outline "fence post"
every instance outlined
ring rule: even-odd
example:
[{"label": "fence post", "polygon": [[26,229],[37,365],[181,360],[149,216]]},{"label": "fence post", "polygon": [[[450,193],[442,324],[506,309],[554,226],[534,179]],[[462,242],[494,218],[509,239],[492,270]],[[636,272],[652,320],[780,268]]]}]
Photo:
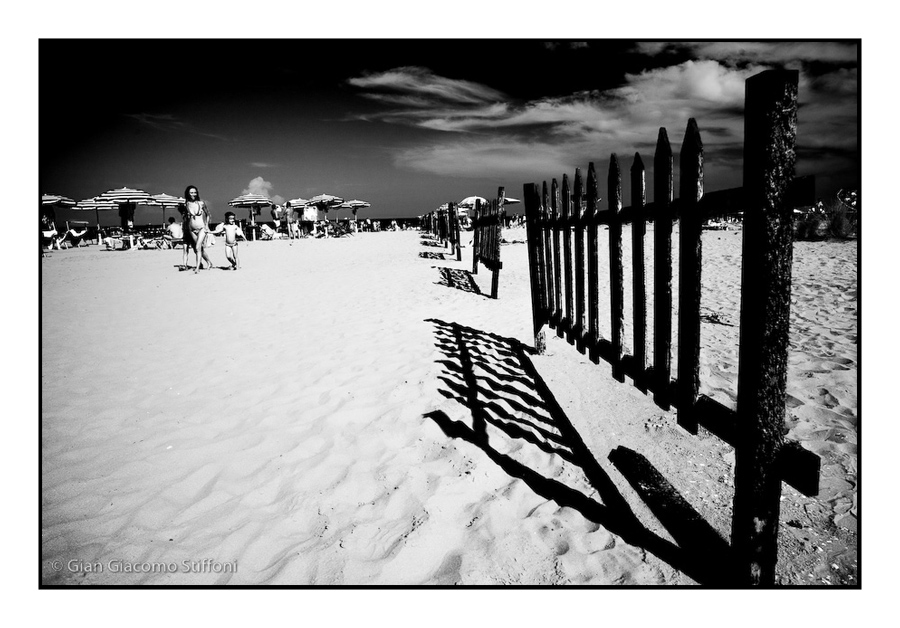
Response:
[{"label": "fence post", "polygon": [[481,201],[476,198],[473,209],[473,265],[472,274],[477,274],[480,255],[481,239],[481,231],[482,227],[481,222]]},{"label": "fence post", "polygon": [[572,230],[572,223],[571,200],[567,175],[564,173],[561,190],[561,201],[564,230],[563,231],[564,274],[565,284],[565,316],[563,326],[568,343],[573,340],[574,318],[574,306],[571,234]]},{"label": "fence post", "polygon": [[679,296],[677,418],[678,424],[691,434],[697,434],[698,428],[695,407],[699,393],[700,312],[702,247],[701,242],[702,224],[698,203],[703,194],[703,148],[696,120],[691,118],[688,123],[680,155],[680,199]]},{"label": "fence post", "polygon": [[455,203],[448,203],[448,210],[450,218],[451,229],[451,240],[455,246],[457,261],[461,261],[462,258],[460,236],[460,228],[458,211]]},{"label": "fence post", "polygon": [[502,228],[502,207],[504,199],[504,195],[503,188],[500,188],[500,197],[491,203],[492,209],[492,224],[490,228],[491,237],[490,244],[489,255],[492,259],[494,265],[492,271],[492,279],[491,298],[498,299],[501,248]]},{"label": "fence post", "polygon": [[594,163],[590,161],[587,176],[587,197],[586,220],[588,233],[588,337],[589,357],[595,363],[599,363],[599,268],[598,217],[598,183]]},{"label": "fence post", "polygon": [[581,353],[585,353],[585,281],[584,214],[582,210],[583,190],[583,182],[580,168],[576,168],[573,184],[573,199],[572,203],[574,227],[575,279],[575,323],[574,323],[576,347]]},{"label": "fence post", "polygon": [[545,286],[546,293],[545,295],[547,311],[546,316],[548,320],[552,317],[556,307],[555,300],[555,290],[554,269],[552,257],[553,246],[551,246],[552,230],[550,219],[549,193],[546,181],[543,181],[542,194],[541,211],[540,216],[542,227],[541,231],[544,254],[544,276],[546,281]]},{"label": "fence post", "polygon": [[550,205],[553,228],[553,253],[554,287],[554,323],[556,327],[558,338],[563,336],[562,322],[564,318],[563,313],[563,290],[562,283],[563,279],[560,250],[560,242],[561,238],[559,190],[557,180],[553,178],[551,184],[551,192]]},{"label": "fence post", "polygon": [[621,173],[616,155],[611,155],[608,177],[609,217],[610,303],[611,309],[612,374],[617,381],[624,382],[623,355],[624,297],[624,281],[622,249],[622,230],[620,216],[622,205]]},{"label": "fence post", "polygon": [[540,198],[535,184],[529,183],[524,185],[524,197],[526,217],[526,232],[530,274],[533,318],[534,344],[537,354],[543,354],[546,346],[546,339],[544,331],[545,315],[546,285],[541,282],[540,261],[543,256],[541,252],[543,241],[539,236],[540,204]]},{"label": "fence post", "polygon": [[632,206],[636,212],[632,224],[632,267],[633,301],[633,331],[634,355],[636,367],[635,382],[639,389],[646,393],[647,388],[645,380],[646,358],[646,296],[644,242],[646,231],[646,224],[644,210],[646,199],[645,169],[640,155],[636,152],[631,170],[631,190]]},{"label": "fence post", "polygon": [[743,228],[743,259],[739,370],[737,412],[738,416],[732,540],[738,585],[774,585],[780,508],[781,476],[777,459],[784,442],[783,436],[789,327],[792,250],[792,210],[785,200],[794,172],[797,116],[798,71],[765,71],[750,78],[745,82],[744,171],[743,186],[747,199]]},{"label": "fence post", "polygon": [[660,129],[654,159],[654,202],[658,207],[654,229],[654,345],[653,378],[655,383],[654,400],[661,408],[668,410],[670,406],[669,392],[671,376],[672,297],[672,259],[671,246],[672,224],[670,208],[673,197],[673,156],[665,127]]}]

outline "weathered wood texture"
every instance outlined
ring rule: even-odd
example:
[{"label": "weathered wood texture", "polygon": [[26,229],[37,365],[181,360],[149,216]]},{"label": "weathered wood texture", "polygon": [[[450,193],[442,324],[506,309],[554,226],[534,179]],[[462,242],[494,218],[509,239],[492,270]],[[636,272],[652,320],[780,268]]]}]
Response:
[{"label": "weathered wood texture", "polygon": [[[662,408],[676,407],[680,426],[694,434],[700,425],[737,449],[732,536],[733,582],[745,585],[770,585],[774,583],[781,481],[785,481],[808,496],[818,493],[820,458],[783,438],[790,301],[792,203],[811,187],[793,179],[797,109],[797,72],[773,71],[754,76],[746,83],[744,188],[705,194],[703,184],[703,146],[697,121],[689,120],[680,155],[679,199],[674,198],[674,162],[667,131],[660,127],[654,158],[653,203],[647,204],[644,164],[637,153],[631,168],[631,206],[624,209],[618,158],[612,154],[608,177],[608,209],[601,212],[596,173],[591,162],[583,191],[580,170],[575,171],[574,194],[570,194],[568,175],[563,175],[561,188],[553,178],[549,193],[545,182],[542,196],[534,183],[525,188],[535,339],[547,324],[594,361],[607,360],[619,382],[628,376]],[[717,202],[745,209],[737,412],[699,393],[700,317],[702,256],[702,221],[717,213]],[[624,321],[622,227],[631,223],[634,355],[623,355]],[[609,305],[611,317],[611,339],[602,338],[599,330],[600,294],[598,227],[609,225]],[[673,293],[672,234],[674,221],[679,219],[678,377],[671,380]],[[647,356],[647,286],[644,243],[647,221],[654,225],[653,328],[652,356]]]},{"label": "weathered wood texture", "polygon": [[743,230],[743,262],[740,330],[737,437],[741,447],[736,449],[735,494],[732,539],[740,583],[756,585],[774,583],[782,474],[777,463],[785,444],[783,439],[789,335],[792,250],[792,208],[786,201],[794,170],[797,121],[798,71],[766,71],[747,80],[743,185],[748,203]]}]

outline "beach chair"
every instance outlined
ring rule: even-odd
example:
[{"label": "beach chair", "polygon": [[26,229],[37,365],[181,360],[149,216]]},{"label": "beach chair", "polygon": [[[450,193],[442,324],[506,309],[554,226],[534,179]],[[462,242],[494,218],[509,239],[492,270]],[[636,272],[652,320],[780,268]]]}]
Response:
[{"label": "beach chair", "polygon": [[85,242],[88,230],[86,228],[79,232],[74,229],[68,229],[59,240],[59,248],[66,248],[88,246],[87,242]]},{"label": "beach chair", "polygon": [[58,233],[54,228],[50,230],[41,230],[41,243],[42,247],[51,250],[55,248],[58,250],[60,249],[60,241],[61,239]]}]

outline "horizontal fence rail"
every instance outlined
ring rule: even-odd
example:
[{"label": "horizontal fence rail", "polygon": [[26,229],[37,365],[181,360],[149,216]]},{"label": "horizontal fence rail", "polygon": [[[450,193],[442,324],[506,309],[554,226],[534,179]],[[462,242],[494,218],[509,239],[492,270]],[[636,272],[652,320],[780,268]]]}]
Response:
[{"label": "horizontal fence rail", "polygon": [[[812,196],[812,178],[793,179],[798,74],[794,71],[766,71],[746,82],[744,187],[710,194],[704,191],[703,143],[697,121],[689,120],[679,155],[679,199],[674,198],[674,160],[666,129],[659,130],[653,162],[653,203],[646,203],[645,167],[640,154],[635,154],[630,168],[631,206],[624,208],[620,166],[616,154],[611,155],[603,207],[594,163],[589,164],[585,182],[579,169],[575,170],[572,186],[564,174],[561,183],[525,184],[524,192],[535,340],[538,352],[545,346],[544,327],[549,327],[596,363],[607,361],[616,380],[630,379],[664,409],[676,408],[679,425],[693,435],[702,426],[735,448],[736,458],[732,546],[735,584],[769,585],[774,584],[781,481],[786,482],[807,496],[818,493],[820,461],[816,455],[783,438],[792,250],[791,209]],[[737,411],[699,393],[700,315],[703,222],[710,217],[743,212],[743,261]],[[632,355],[624,354],[624,269],[622,233],[624,225],[632,226]],[[679,220],[678,307],[678,373],[672,379],[672,234],[674,221]],[[599,226],[608,226],[609,295],[601,302],[598,272]],[[647,223],[654,223],[653,277],[647,278],[644,265],[644,243]],[[647,347],[647,289],[653,289],[653,344]],[[603,339],[599,331],[599,308],[610,308],[611,336]]]}]

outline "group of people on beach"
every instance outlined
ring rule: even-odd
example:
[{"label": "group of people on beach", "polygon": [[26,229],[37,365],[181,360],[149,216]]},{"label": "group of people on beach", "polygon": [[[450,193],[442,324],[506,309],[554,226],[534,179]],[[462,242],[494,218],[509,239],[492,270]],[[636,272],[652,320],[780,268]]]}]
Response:
[{"label": "group of people on beach", "polygon": [[198,188],[192,185],[186,188],[184,195],[185,203],[179,210],[182,215],[182,225],[177,225],[174,218],[170,218],[167,230],[172,242],[176,247],[180,242],[183,246],[183,262],[182,269],[188,269],[189,246],[195,252],[195,273],[204,268],[203,261],[208,269],[212,267],[212,263],[206,251],[206,242],[208,234],[225,234],[226,257],[234,270],[238,270],[240,266],[238,252],[238,238],[246,240],[244,233],[235,220],[235,213],[228,211],[225,215],[225,222],[219,224],[214,230],[209,227],[210,214],[207,203],[200,198]]}]

